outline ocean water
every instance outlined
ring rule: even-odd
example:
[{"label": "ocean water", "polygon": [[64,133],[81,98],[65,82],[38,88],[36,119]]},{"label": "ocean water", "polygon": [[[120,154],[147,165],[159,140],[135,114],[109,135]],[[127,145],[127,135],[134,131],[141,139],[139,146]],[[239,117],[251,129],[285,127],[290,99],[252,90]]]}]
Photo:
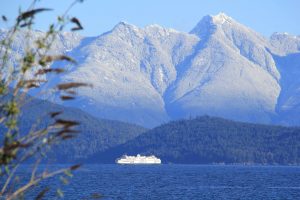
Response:
[{"label": "ocean water", "polygon": [[[58,178],[48,180],[34,190],[38,190],[45,186],[50,186],[50,191],[45,199],[57,199],[56,188],[60,187],[64,194],[64,199],[76,200],[81,199],[89,199],[99,197],[95,194],[101,194],[102,199],[201,199],[205,199],[209,200],[214,199],[245,199],[253,200],[257,199],[266,200],[295,200],[300,199],[300,167],[292,166],[228,166],[206,165],[177,165],[90,165],[84,166],[76,172],[68,185],[61,184]],[[25,199],[33,199],[35,194],[28,194]],[[25,169],[23,176],[27,173]],[[52,169],[59,166],[53,166]]]}]

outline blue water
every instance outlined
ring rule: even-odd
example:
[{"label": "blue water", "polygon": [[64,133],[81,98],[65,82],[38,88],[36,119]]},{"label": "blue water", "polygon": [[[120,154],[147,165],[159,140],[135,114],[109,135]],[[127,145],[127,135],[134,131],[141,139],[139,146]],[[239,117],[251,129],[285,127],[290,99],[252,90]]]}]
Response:
[{"label": "blue water", "polygon": [[[300,167],[278,166],[222,166],[200,165],[150,165],[152,166],[138,165],[123,166],[117,165],[91,165],[83,167],[75,173],[69,185],[63,187],[56,179],[52,179],[43,184],[50,185],[53,191],[58,186],[63,190],[65,199],[86,199],[95,193],[103,195],[105,199],[238,199],[259,199],[263,200],[270,199],[300,200]],[[46,199],[55,199],[55,192],[50,192]]]}]

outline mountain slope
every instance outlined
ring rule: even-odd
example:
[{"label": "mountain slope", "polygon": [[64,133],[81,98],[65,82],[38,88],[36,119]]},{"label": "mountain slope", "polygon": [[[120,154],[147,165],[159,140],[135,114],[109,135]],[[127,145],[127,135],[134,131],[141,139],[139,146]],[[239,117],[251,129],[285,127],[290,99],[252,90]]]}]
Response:
[{"label": "mountain slope", "polygon": [[81,91],[81,108],[97,116],[108,118],[131,121],[149,126],[154,126],[170,119],[165,109],[165,104],[163,94],[166,89],[176,78],[176,73],[175,64],[181,62],[181,59],[192,50],[192,45],[198,41],[197,37],[175,31],[157,26],[150,26],[143,29],[124,23],[120,23],[110,32],[100,36],[95,39],[88,45],[80,49],[80,54],[84,56],[85,60],[81,63],[75,71],[65,76],[64,79],[76,81],[92,80],[94,91],[92,92],[84,88]]},{"label": "mountain slope", "polygon": [[94,155],[89,158],[87,162],[98,163],[104,162],[113,163],[115,158],[122,156],[124,154],[135,155],[139,153],[148,155],[153,154],[161,158],[164,163],[190,163],[201,164],[222,163],[233,164],[231,163],[250,164],[300,164],[300,128],[289,128],[277,126],[271,126],[236,122],[219,118],[207,117],[201,117],[190,120],[174,121],[153,129],[122,145],[109,149],[102,154]]},{"label": "mountain slope", "polygon": [[281,87],[281,91],[280,95],[277,100],[277,104],[276,111],[278,115],[277,122],[278,120],[281,124],[290,125],[299,125],[300,123],[299,112],[300,114],[300,83],[299,79],[300,71],[300,37],[292,36],[286,33],[282,34],[276,33],[271,36],[271,44],[276,47],[277,52],[273,56],[277,67],[280,72],[281,76],[280,83]]},{"label": "mountain slope", "polygon": [[270,123],[270,115],[274,114],[277,98],[281,89],[278,83],[279,75],[271,54],[266,49],[268,46],[268,41],[250,29],[238,23],[231,18],[221,13],[216,16],[205,16],[191,32],[203,39],[193,57],[188,64],[185,73],[177,81],[171,94],[170,109],[180,113],[179,118],[183,115],[184,117],[208,114],[237,120]]}]

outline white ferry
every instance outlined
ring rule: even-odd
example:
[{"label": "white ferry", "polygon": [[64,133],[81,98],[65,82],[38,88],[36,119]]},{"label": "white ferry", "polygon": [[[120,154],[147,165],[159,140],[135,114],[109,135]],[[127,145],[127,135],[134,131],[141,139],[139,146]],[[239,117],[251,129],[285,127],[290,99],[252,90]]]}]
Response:
[{"label": "white ferry", "polygon": [[124,155],[120,158],[116,159],[116,163],[119,164],[161,164],[161,160],[155,156],[154,155],[148,156],[142,156],[139,154],[136,155],[138,156],[130,156]]}]

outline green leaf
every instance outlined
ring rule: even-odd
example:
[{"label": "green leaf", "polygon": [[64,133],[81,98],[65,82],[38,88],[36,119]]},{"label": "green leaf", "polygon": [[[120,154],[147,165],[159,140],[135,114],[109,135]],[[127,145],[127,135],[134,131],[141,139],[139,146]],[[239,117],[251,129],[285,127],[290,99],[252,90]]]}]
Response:
[{"label": "green leaf", "polygon": [[57,191],[56,192],[59,197],[62,198],[64,197],[64,194],[62,190],[61,189],[57,189]]},{"label": "green leaf", "polygon": [[8,129],[12,129],[11,130],[16,128],[17,126],[17,120],[15,119],[12,119],[8,120],[5,124]]},{"label": "green leaf", "polygon": [[5,110],[7,115],[9,116],[16,115],[20,112],[18,105],[19,104],[15,101],[10,101],[12,102],[8,102],[4,107],[4,111]]},{"label": "green leaf", "polygon": [[65,170],[64,173],[68,176],[72,178],[73,176],[73,175],[70,170]]},{"label": "green leaf", "polygon": [[9,166],[5,166],[5,170],[6,174],[9,174],[10,172]]},{"label": "green leaf", "polygon": [[66,185],[70,183],[69,182],[68,179],[67,179],[62,176],[60,176],[60,181],[64,184]]}]

